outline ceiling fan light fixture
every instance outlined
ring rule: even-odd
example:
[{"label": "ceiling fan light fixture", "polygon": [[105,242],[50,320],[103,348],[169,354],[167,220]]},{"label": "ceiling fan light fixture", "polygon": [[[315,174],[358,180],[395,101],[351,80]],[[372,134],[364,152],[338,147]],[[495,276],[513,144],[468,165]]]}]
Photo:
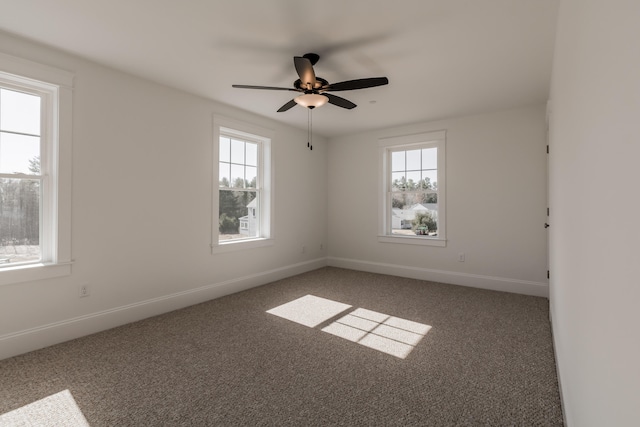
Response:
[{"label": "ceiling fan light fixture", "polygon": [[314,108],[319,107],[327,103],[329,99],[327,96],[319,94],[304,94],[294,98],[295,102],[300,105],[307,108]]}]

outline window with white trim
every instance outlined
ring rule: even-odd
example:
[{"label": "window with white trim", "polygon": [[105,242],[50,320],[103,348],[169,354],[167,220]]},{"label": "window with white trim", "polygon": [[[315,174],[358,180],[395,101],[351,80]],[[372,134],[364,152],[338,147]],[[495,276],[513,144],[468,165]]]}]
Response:
[{"label": "window with white trim", "polygon": [[0,53],[0,284],[54,277],[70,274],[70,186],[71,110],[71,90],[73,77],[70,73]]},{"label": "window with white trim", "polygon": [[214,205],[215,211],[212,238],[212,248],[225,249],[261,245],[271,237],[271,183],[270,146],[271,142],[270,131],[247,124],[215,116],[214,121],[214,155],[217,168],[217,179],[215,183]]},{"label": "window with white trim", "polygon": [[41,207],[48,201],[44,192],[47,170],[41,171],[41,141],[42,133],[40,123],[45,94],[27,88],[11,85],[4,81],[0,85],[0,266],[13,265],[22,263],[39,262],[43,254],[40,241],[46,242],[49,233],[44,233],[41,237],[40,228]]},{"label": "window with white trim", "polygon": [[379,146],[381,194],[380,198],[379,219],[380,226],[379,241],[386,242],[439,246],[445,246],[445,171],[445,131],[379,139]]}]

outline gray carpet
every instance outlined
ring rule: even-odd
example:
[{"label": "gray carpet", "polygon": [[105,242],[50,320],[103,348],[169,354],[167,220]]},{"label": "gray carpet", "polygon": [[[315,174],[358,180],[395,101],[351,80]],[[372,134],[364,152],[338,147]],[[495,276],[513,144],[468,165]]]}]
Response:
[{"label": "gray carpet", "polygon": [[[313,426],[341,425],[426,426],[555,426],[563,424],[546,299],[414,280],[327,267],[229,296],[2,361],[0,361],[0,415],[67,390],[91,426]],[[369,310],[431,327],[403,359],[322,330],[355,309]],[[309,326],[266,312],[308,294],[352,306],[315,326]]]}]

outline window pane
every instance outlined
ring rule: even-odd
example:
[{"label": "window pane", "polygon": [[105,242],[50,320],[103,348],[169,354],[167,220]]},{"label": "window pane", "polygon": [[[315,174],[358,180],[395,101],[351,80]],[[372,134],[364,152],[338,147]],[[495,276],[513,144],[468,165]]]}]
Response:
[{"label": "window pane", "polygon": [[219,195],[219,241],[225,241],[253,237],[259,236],[259,209],[257,196],[257,192],[245,191],[240,191],[220,190]]},{"label": "window pane", "polygon": [[393,191],[404,190],[406,189],[406,182],[405,175],[404,171],[402,172],[398,172],[392,173],[392,189]]},{"label": "window pane", "polygon": [[418,202],[421,204],[426,206],[430,208],[431,208],[431,206],[427,206],[428,204],[436,204],[438,200],[438,194],[436,193],[424,193],[420,194]]},{"label": "window pane", "polygon": [[405,151],[394,151],[396,152],[392,152],[392,172],[400,171],[404,171],[406,170],[405,165]]},{"label": "window pane", "polygon": [[244,188],[244,166],[241,165],[231,164],[231,176],[230,185],[237,188]]},{"label": "window pane", "polygon": [[416,235],[427,236],[436,236],[438,228],[437,225],[437,204],[428,204],[426,209],[417,209],[413,221],[413,230]]},{"label": "window pane", "polygon": [[230,174],[230,164],[228,163],[221,163],[223,162],[219,163],[219,183],[220,187],[228,187],[231,185]]},{"label": "window pane", "polygon": [[40,180],[18,179],[0,179],[0,264],[33,261],[40,260],[39,232],[40,214]]},{"label": "window pane", "polygon": [[406,155],[407,161],[407,170],[420,170],[421,168],[421,150],[412,150],[405,152],[408,154]]},{"label": "window pane", "polygon": [[420,180],[421,180],[421,175],[420,171],[409,171],[411,172],[407,172],[407,190],[413,190],[418,188]]},{"label": "window pane", "polygon": [[258,144],[254,143],[246,143],[246,165],[253,166],[257,166],[258,156]]},{"label": "window pane", "polygon": [[392,196],[391,222],[392,230],[392,234],[412,235],[412,221],[414,213],[410,208],[415,204],[414,195],[410,194],[394,193]]},{"label": "window pane", "polygon": [[434,206],[426,206],[429,204],[433,204],[437,203],[437,193],[428,192],[410,193],[392,192],[392,208],[405,209],[411,209],[422,208],[415,205],[425,205],[423,206],[430,209]]},{"label": "window pane", "polygon": [[421,193],[415,194],[417,193],[392,193],[392,208],[406,209],[410,209],[421,201]]},{"label": "window pane", "polygon": [[0,173],[11,173],[40,174],[40,137],[29,136],[6,133],[0,133]]},{"label": "window pane", "polygon": [[41,97],[6,89],[0,89],[0,130],[7,131],[25,133],[33,135],[40,135],[40,118],[41,112],[40,107]]},{"label": "window pane", "polygon": [[424,188],[433,189],[437,189],[437,170],[431,170],[427,171],[422,171],[422,175],[423,185]]},{"label": "window pane", "polygon": [[435,194],[402,194],[394,193],[392,199],[391,220],[391,233],[395,235],[422,236],[437,236],[437,204],[424,202],[425,198]]},{"label": "window pane", "polygon": [[422,149],[422,169],[437,169],[437,148],[429,148],[427,149]]},{"label": "window pane", "polygon": [[230,162],[231,159],[230,154],[230,138],[221,136],[220,138],[219,157],[219,161],[224,162]]},{"label": "window pane", "polygon": [[245,174],[246,174],[245,178],[247,183],[247,187],[250,188],[256,188],[257,186],[257,168],[252,166],[247,166],[245,169]]},{"label": "window pane", "polygon": [[395,192],[391,194],[392,200],[392,208],[395,209],[405,209],[406,206],[410,206],[410,200],[407,200],[407,196],[403,193],[397,192]]},{"label": "window pane", "polygon": [[244,164],[245,159],[244,152],[245,143],[242,141],[231,139],[231,162],[233,163]]}]

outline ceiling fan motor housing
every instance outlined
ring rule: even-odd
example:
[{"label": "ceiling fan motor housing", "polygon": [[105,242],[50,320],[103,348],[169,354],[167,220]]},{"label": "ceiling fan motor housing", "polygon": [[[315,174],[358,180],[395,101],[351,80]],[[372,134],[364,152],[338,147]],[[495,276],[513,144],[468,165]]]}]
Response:
[{"label": "ceiling fan motor housing", "polygon": [[328,81],[320,77],[316,77],[316,82],[313,88],[309,89],[305,86],[303,86],[301,79],[297,79],[293,84],[294,88],[300,91],[304,91],[306,93],[318,93],[319,90],[328,86]]}]

